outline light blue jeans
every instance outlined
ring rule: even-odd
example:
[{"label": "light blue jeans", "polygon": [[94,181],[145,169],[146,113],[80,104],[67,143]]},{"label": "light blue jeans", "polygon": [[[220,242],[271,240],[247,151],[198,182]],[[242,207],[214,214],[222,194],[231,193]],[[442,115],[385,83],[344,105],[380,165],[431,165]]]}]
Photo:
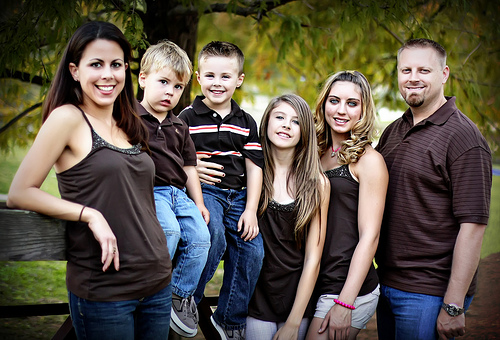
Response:
[{"label": "light blue jeans", "polygon": [[172,275],[172,292],[180,297],[185,298],[192,296],[197,288],[200,277],[205,266],[210,246],[210,236],[207,225],[204,220],[199,210],[192,200],[188,197],[185,191],[172,186],[158,186],[154,188],[157,217],[165,233],[173,268]]},{"label": "light blue jeans", "polygon": [[244,241],[241,237],[243,231],[237,232],[238,221],[246,206],[246,189],[239,190],[223,189],[202,183],[202,188],[205,205],[210,213],[210,222],[208,226],[210,232],[211,244],[207,262],[194,296],[197,304],[201,299],[207,284],[211,279],[224,255],[224,274],[222,286],[220,290],[217,308],[213,316],[216,322],[224,328],[230,330],[241,329],[245,328],[248,311],[248,305],[253,294],[262,265],[264,254],[263,240],[260,233],[252,241]]},{"label": "light blue jeans", "polygon": [[[438,339],[436,327],[437,317],[440,312],[444,297],[413,293],[403,291],[383,285],[381,285],[381,293],[377,309],[377,326],[379,339],[390,340],[394,339],[399,340],[431,340]],[[472,302],[473,296],[466,296],[463,307],[467,310]]]},{"label": "light blue jeans", "polygon": [[96,339],[119,340],[162,339],[167,340],[169,332],[172,293],[170,284],[157,293],[140,299],[111,302],[100,302],[83,299],[78,297],[70,292],[68,293],[71,318],[78,340],[92,340]]}]

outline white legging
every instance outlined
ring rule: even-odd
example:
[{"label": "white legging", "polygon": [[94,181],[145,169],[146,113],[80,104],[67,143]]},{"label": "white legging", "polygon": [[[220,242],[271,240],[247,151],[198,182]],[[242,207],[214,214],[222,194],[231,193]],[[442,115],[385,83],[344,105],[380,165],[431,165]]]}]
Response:
[{"label": "white legging", "polygon": [[[265,321],[251,317],[247,317],[246,324],[246,340],[271,340],[275,334],[285,323],[283,322],[278,323],[274,322]],[[303,340],[306,336],[309,324],[309,319],[305,318],[301,322],[299,329],[298,340]]]}]

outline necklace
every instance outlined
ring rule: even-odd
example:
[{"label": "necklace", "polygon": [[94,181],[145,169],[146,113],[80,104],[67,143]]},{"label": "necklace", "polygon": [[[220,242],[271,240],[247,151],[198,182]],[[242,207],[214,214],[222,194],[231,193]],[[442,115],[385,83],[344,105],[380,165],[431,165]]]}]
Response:
[{"label": "necklace", "polygon": [[338,151],[341,149],[341,146],[336,149],[333,148],[333,144],[331,148],[332,150],[331,156],[332,158],[336,156]]}]

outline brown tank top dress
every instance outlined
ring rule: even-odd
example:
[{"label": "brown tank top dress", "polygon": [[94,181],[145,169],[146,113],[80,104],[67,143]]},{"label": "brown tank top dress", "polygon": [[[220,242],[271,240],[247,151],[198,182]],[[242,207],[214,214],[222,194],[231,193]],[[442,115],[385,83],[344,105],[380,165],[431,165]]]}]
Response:
[{"label": "brown tank top dress", "polygon": [[80,298],[96,301],[119,301],[142,298],[156,293],[167,286],[170,282],[172,268],[166,242],[166,238],[156,217],[153,189],[155,171],[153,162],[147,153],[142,152],[139,144],[127,149],[118,148],[105,141],[95,132],[83,111],[81,111],[92,133],[92,147],[90,153],[79,163],[67,170],[57,174],[59,190],[63,199],[91,207],[101,212],[116,236],[120,257],[120,268],[117,272],[112,264],[106,272],[102,272],[101,247],[94,237],[87,223],[71,221],[67,223],[67,269],[66,280],[68,290]]},{"label": "brown tank top dress", "polygon": [[[315,290],[315,297],[319,298],[320,295],[327,294],[338,295],[341,291],[346,280],[353,254],[359,240],[358,225],[359,184],[352,176],[347,165],[343,165],[337,168],[326,171],[325,174],[328,178],[331,185],[329,209],[328,213],[326,237],[322,257],[320,271]],[[372,292],[378,286],[378,277],[373,262],[363,283],[358,296],[362,296]]]}]

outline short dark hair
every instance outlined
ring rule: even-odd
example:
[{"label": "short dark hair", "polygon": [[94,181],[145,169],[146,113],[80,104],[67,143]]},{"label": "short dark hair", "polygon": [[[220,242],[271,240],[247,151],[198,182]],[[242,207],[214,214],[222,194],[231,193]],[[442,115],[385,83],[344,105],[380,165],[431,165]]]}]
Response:
[{"label": "short dark hair", "polygon": [[219,41],[212,41],[204,46],[201,50],[198,57],[198,66],[201,59],[213,56],[219,56],[231,58],[235,57],[237,59],[239,71],[239,75],[243,74],[244,55],[240,48],[234,44],[229,42]]},{"label": "short dark hair", "polygon": [[435,50],[440,58],[442,66],[446,66],[447,53],[443,46],[436,42],[432,40],[423,38],[413,39],[409,40],[402,45],[399,49],[397,54],[398,60],[400,55],[403,50],[411,48],[424,48],[429,47]]}]

